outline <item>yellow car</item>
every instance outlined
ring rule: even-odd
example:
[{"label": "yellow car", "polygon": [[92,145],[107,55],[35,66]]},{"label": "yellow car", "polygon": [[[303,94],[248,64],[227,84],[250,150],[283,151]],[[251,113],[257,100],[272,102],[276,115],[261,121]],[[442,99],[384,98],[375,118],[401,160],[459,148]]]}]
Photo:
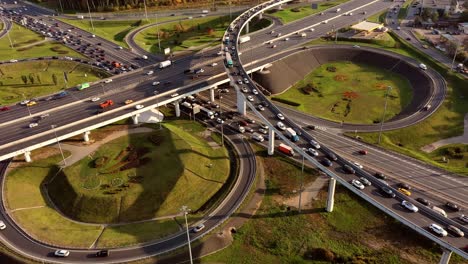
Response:
[{"label": "yellow car", "polygon": [[407,196],[411,196],[411,192],[406,189],[402,188],[398,188],[398,191],[403,194]]},{"label": "yellow car", "polygon": [[126,102],[125,103],[126,105],[129,104],[133,103],[133,100],[129,99],[124,101]]},{"label": "yellow car", "polygon": [[422,45],[422,46],[424,49],[428,49],[429,48],[428,45],[424,45],[426,44]]},{"label": "yellow car", "polygon": [[29,106],[33,106],[37,104],[37,102],[33,101],[31,101],[26,104],[29,108]]}]

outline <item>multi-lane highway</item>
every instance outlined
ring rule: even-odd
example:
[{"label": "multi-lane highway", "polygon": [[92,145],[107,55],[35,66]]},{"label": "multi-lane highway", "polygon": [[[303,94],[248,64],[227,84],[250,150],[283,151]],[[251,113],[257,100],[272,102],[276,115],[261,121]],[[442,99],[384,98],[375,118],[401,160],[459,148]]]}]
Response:
[{"label": "multi-lane highway", "polygon": [[[71,95],[61,99],[41,102],[37,105],[29,109],[35,117],[46,112],[51,114],[35,128],[29,128],[28,124],[37,118],[29,117],[27,108],[18,106],[13,107],[10,113],[0,115],[3,132],[16,131],[16,133],[7,133],[5,141],[0,142],[0,152],[7,153],[51,138],[50,125],[58,125],[57,134],[64,135],[91,125],[134,112],[133,105],[123,106],[123,101],[130,98],[136,102],[144,100],[145,105],[155,105],[172,100],[179,99],[184,96],[171,97],[171,93],[189,94],[206,86],[210,83],[215,83],[226,79],[220,62],[216,67],[207,66],[213,61],[219,61],[219,57],[214,52],[206,54],[198,60],[194,58],[177,61],[174,66],[157,72],[152,75],[145,75],[145,71],[127,73],[125,77],[116,77],[113,82],[105,84],[99,84],[88,90],[71,92]],[[334,27],[338,28],[355,22],[360,17],[340,16],[330,11],[318,16],[313,16],[277,29],[277,33],[281,32],[283,38],[289,34],[293,34],[297,30],[313,27],[314,31],[308,31],[308,38],[292,37],[287,42],[265,32],[258,33],[242,51],[240,59],[243,63],[255,61],[260,65],[276,60],[295,51],[280,51],[280,50],[299,45],[309,40],[325,34]],[[117,254],[112,254],[112,260],[125,261],[163,252],[184,244],[184,240],[177,235],[173,240],[142,248],[116,250]],[[411,214],[395,206],[396,201],[392,199],[385,199],[377,195],[375,190],[367,187],[364,192],[357,194],[376,200],[385,207],[414,223],[423,226],[429,221],[434,221],[432,216],[417,214]],[[12,229],[13,234],[4,233],[12,238],[9,243],[24,250],[26,254],[44,258],[53,248],[38,245],[23,237],[19,230]],[[362,10],[370,14],[386,8],[388,2],[377,1],[372,3],[357,0],[341,5],[342,13],[366,5]],[[97,96],[106,99],[111,99],[122,106],[103,114],[95,114],[98,109],[97,104],[90,102],[89,98]],[[192,80],[192,75],[184,75],[184,71],[188,68],[196,68],[199,62],[206,62],[204,75]],[[280,111],[273,106],[262,114],[268,121],[274,124],[278,121],[275,115]],[[76,251],[70,260],[76,262],[84,261],[92,254],[87,251]],[[345,161],[340,159],[340,162],[334,163],[332,170],[347,182],[353,176],[341,174],[341,166]],[[219,214],[226,218],[229,214],[229,210],[235,209],[234,201],[227,205],[226,210]],[[449,236],[445,241],[457,246],[462,246],[460,240]],[[304,130],[304,135],[299,147],[307,145],[312,135],[307,135]],[[370,176],[363,173],[376,186],[383,185]],[[238,191],[249,185],[245,182],[232,191]],[[286,125],[296,127],[292,120],[286,119]],[[387,163],[389,167],[383,168],[388,171],[398,165]],[[267,43],[273,39],[276,46],[274,49]],[[244,174],[251,174],[252,163]],[[151,85],[154,80],[162,82],[156,86]],[[255,99],[263,101],[267,99],[260,95]],[[153,90],[159,91],[160,96],[154,96]],[[214,218],[211,227],[218,223]],[[331,145],[331,149],[341,148]],[[248,149],[240,150],[246,153]],[[326,19],[328,23],[322,23]],[[241,140],[235,136],[235,140]],[[452,177],[446,177],[450,181]]]}]

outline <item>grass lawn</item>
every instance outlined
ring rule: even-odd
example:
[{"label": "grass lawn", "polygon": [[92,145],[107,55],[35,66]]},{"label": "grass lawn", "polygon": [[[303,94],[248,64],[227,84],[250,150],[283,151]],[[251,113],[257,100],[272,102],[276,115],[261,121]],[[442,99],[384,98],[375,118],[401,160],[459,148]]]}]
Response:
[{"label": "grass lawn", "polygon": [[340,4],[347,2],[349,0],[333,0],[322,3],[318,3],[318,9],[312,9],[310,4],[305,6],[292,8],[288,8],[278,11],[273,11],[267,12],[272,15],[281,19],[284,24],[286,24],[303,18],[316,13],[322,12],[327,9],[331,8]]},{"label": "grass lawn", "polygon": [[[89,20],[85,20],[65,19],[61,18],[60,20],[69,24],[87,31],[92,32],[96,35],[113,42],[123,47],[129,47],[124,40],[125,36],[132,30],[136,28],[147,24],[156,22],[156,19],[149,19],[149,21],[143,20],[135,20],[101,21],[93,21],[93,25],[95,30],[93,32]],[[158,19],[158,22],[163,22],[176,19],[180,17],[163,17]]]},{"label": "grass lawn", "polygon": [[120,247],[142,243],[164,237],[179,231],[179,227],[175,220],[169,219],[168,220],[154,221],[134,224],[130,224],[119,226],[110,226],[106,228],[98,240],[97,247],[104,248]]},{"label": "grass lawn", "polygon": [[387,11],[382,11],[367,18],[366,21],[370,22],[379,23],[384,23],[386,15],[387,15]]},{"label": "grass lawn", "polygon": [[[384,104],[386,91],[389,85],[393,88],[389,94],[386,115],[386,119],[390,119],[401,111],[405,106],[409,104],[412,98],[412,91],[409,82],[400,75],[372,66],[340,61],[342,62],[334,62],[322,65],[315,69],[310,73],[301,81],[282,94],[273,97],[283,99],[301,104],[295,109],[327,119],[349,123],[371,123],[380,121],[382,116],[382,108]],[[333,68],[337,71],[332,72]]]},{"label": "grass lawn", "polygon": [[[320,192],[318,200],[314,201],[310,209],[303,210],[304,214],[298,214],[294,211],[287,211],[281,201],[286,198],[281,194],[284,188],[292,188],[296,187],[296,182],[290,180],[291,176],[283,171],[269,170],[273,160],[282,168],[290,166],[281,159],[268,158],[263,160],[266,171],[267,187],[266,194],[259,210],[247,223],[234,234],[234,241],[231,246],[219,252],[201,259],[201,263],[268,263],[333,263],[377,263],[381,264],[414,263],[429,263],[436,262],[440,256],[439,249],[431,243],[373,207],[340,186],[337,186],[335,197],[335,210],[331,213],[324,212],[326,200],[326,192]],[[283,182],[288,182],[293,186],[267,184],[273,179]],[[319,248],[328,253],[330,258],[319,258]],[[450,263],[462,263],[461,258],[454,256]],[[296,166],[294,174],[300,174],[300,168]]]},{"label": "grass lawn", "polygon": [[[204,205],[224,184],[229,174],[230,167],[228,155],[226,149],[220,148],[213,149],[200,134],[206,130],[199,124],[184,120],[177,120],[165,124],[165,129],[143,134],[134,134],[116,139],[100,147],[94,154],[69,167],[64,170],[66,177],[56,177],[54,182],[50,184],[50,195],[62,210],[72,217],[83,221],[100,223],[141,220],[178,213],[181,206],[186,205],[195,211]],[[103,164],[96,168],[96,162]],[[129,150],[130,145],[134,150]]]},{"label": "grass lawn", "polygon": [[[464,175],[468,175],[468,168],[461,163],[440,163],[438,157],[432,157],[419,149],[422,147],[442,139],[463,135],[464,117],[468,111],[468,91],[466,88],[466,81],[460,75],[449,72],[447,68],[431,58],[426,56],[419,51],[404,40],[397,38],[394,34],[390,34],[395,41],[395,46],[391,47],[381,46],[368,43],[358,43],[362,46],[368,46],[380,48],[416,59],[438,71],[445,79],[447,83],[448,91],[446,98],[444,102],[437,112],[430,117],[416,125],[406,128],[393,131],[384,132],[381,146],[416,158],[452,172],[458,173]],[[375,144],[377,141],[378,133],[360,133],[361,138],[368,143]],[[322,44],[333,43],[322,40],[315,40],[310,44]],[[349,42],[341,41],[338,43],[355,45],[357,42]]]},{"label": "grass lawn", "polygon": [[[181,51],[200,46],[200,49],[206,45],[210,46],[219,44],[220,40],[229,24],[230,23],[229,16],[209,16],[211,17],[206,17],[188,20],[183,20],[159,26],[159,35],[162,49],[170,47],[172,51]],[[139,46],[152,53],[159,53],[156,26],[153,26],[142,31],[136,35],[135,40]]]},{"label": "grass lawn", "polygon": [[9,40],[7,36],[0,39],[0,60],[20,59],[27,58],[32,58],[50,56],[68,56],[80,58],[84,58],[82,55],[67,47],[59,43],[52,41],[36,43],[44,40],[44,37],[26,28],[15,23],[13,23],[9,34],[14,48],[11,48]]},{"label": "grass lawn", "polygon": [[[26,98],[31,98],[54,93],[66,87],[63,77],[63,72],[66,71],[68,78],[68,87],[72,87],[80,83],[96,81],[107,76],[107,74],[90,67],[83,64],[71,61],[55,60],[47,61],[41,60],[39,61],[32,61],[11,63],[0,65],[0,104],[11,104],[23,100],[23,93]],[[55,84],[53,75],[56,75],[57,84]]]}]

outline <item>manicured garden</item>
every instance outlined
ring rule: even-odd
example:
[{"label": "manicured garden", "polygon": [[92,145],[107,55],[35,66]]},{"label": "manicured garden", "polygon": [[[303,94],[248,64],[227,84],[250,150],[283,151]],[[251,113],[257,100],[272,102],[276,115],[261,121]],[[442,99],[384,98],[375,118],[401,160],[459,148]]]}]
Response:
[{"label": "manicured garden", "polygon": [[412,96],[412,90],[408,81],[399,75],[377,67],[349,62],[344,62],[340,61],[322,65],[315,69],[299,82],[282,94],[272,98],[294,103],[296,109],[310,114],[316,116],[340,122],[343,121],[347,123],[377,123],[381,120],[388,86],[393,87],[388,95],[387,104],[387,109],[385,119],[389,119],[398,114],[404,107],[410,103]]},{"label": "manicured garden", "polygon": [[[0,65],[0,97],[0,104],[9,104],[21,101],[25,98],[33,98],[54,93],[67,87],[72,87],[84,82],[93,82],[108,76],[105,72],[99,71],[93,68],[77,62],[60,60],[39,60],[33,61],[11,63]],[[65,83],[63,72],[67,73],[68,82]]]},{"label": "manicured garden", "polygon": [[12,47],[7,36],[0,39],[0,60],[20,59],[27,58],[33,58],[49,56],[68,56],[80,58],[84,58],[82,55],[63,45],[54,41],[44,41],[44,37],[26,28],[15,23],[13,23],[9,35],[13,45]]}]

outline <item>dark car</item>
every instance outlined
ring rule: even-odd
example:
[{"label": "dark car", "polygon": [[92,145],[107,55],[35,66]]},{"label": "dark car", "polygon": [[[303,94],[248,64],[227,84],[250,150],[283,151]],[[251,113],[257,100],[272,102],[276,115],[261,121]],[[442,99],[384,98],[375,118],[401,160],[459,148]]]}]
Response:
[{"label": "dark car", "polygon": [[261,102],[261,103],[264,107],[268,107],[269,106],[268,102],[264,101]]},{"label": "dark car", "polygon": [[385,197],[394,198],[396,195],[391,189],[385,186],[384,186],[380,188],[380,191]]},{"label": "dark car", "polygon": [[297,128],[293,128],[293,129],[296,133],[298,136],[302,136],[302,131],[301,133],[300,129]]},{"label": "dark car", "polygon": [[460,207],[456,204],[452,202],[446,202],[445,206],[453,211],[460,211]]},{"label": "dark car", "polygon": [[325,158],[321,160],[321,162],[324,166],[328,167],[332,166],[332,161],[328,160],[330,159]]},{"label": "dark car", "polygon": [[333,153],[329,152],[327,152],[327,156],[329,159],[334,161],[338,160],[337,156]]},{"label": "dark car", "polygon": [[0,107],[0,111],[6,111],[11,109],[7,106],[2,106],[4,107]]},{"label": "dark car", "polygon": [[400,188],[405,188],[403,189],[411,190],[411,188],[408,184],[399,182],[397,186]]},{"label": "dark car", "polygon": [[427,200],[423,198],[419,197],[415,199],[417,200],[415,201],[417,201],[422,204],[426,206],[429,206],[430,204],[431,203]]},{"label": "dark car", "polygon": [[191,72],[191,70],[190,69],[186,69],[185,71],[184,69],[184,74],[192,73]]},{"label": "dark car", "polygon": [[375,172],[374,175],[376,178],[384,180],[387,178],[383,173],[379,172]]},{"label": "dark car", "polygon": [[350,174],[355,174],[355,172],[354,168],[353,168],[350,166],[346,164],[343,166],[343,168],[344,172]]},{"label": "dark car", "polygon": [[107,250],[101,250],[96,253],[96,257],[108,257],[109,255],[109,251]]}]

